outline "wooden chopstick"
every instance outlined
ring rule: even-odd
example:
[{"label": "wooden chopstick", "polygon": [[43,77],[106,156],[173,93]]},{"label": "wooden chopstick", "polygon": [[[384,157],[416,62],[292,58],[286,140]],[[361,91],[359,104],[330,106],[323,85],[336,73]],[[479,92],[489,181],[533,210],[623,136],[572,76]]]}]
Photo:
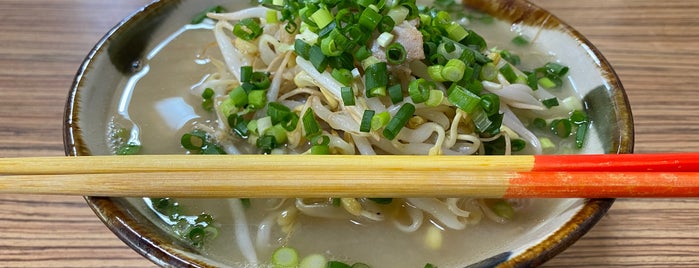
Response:
[{"label": "wooden chopstick", "polygon": [[504,156],[328,156],[302,155],[158,155],[0,158],[0,193],[86,195],[92,196],[209,197],[370,197],[469,196],[495,198],[566,197],[598,198],[615,197],[699,197],[699,154],[684,154]]}]

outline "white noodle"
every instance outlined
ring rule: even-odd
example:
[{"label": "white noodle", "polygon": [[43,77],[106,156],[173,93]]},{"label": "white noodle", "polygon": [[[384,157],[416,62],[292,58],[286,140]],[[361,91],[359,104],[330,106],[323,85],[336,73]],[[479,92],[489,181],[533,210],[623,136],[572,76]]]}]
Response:
[{"label": "white noodle", "polygon": [[416,208],[409,204],[405,204],[405,209],[411,221],[410,224],[406,225],[402,224],[394,217],[392,221],[395,227],[400,230],[407,233],[411,233],[417,231],[422,225],[424,221],[424,214],[422,210]]},{"label": "white noodle", "polygon": [[247,260],[250,264],[257,264],[258,262],[257,255],[254,247],[252,241],[248,228],[248,222],[247,224],[245,209],[242,204],[241,200],[236,198],[228,199],[227,201],[232,212],[235,235],[238,246],[242,254]]},{"label": "white noodle", "polygon": [[533,149],[533,154],[542,154],[542,146],[539,140],[531,131],[527,129],[510,109],[505,105],[501,103],[500,109],[504,114],[503,120],[503,124],[515,132],[527,142],[529,148]]},{"label": "white noodle", "polygon": [[408,202],[418,208],[432,215],[435,219],[448,228],[457,230],[461,230],[465,228],[466,224],[460,220],[455,214],[450,211],[448,206],[443,202],[435,198],[407,198]]},{"label": "white noodle", "polygon": [[235,12],[227,13],[207,13],[207,17],[218,20],[240,20],[248,18],[266,18],[266,13],[269,9],[263,6],[259,6],[240,10]]}]

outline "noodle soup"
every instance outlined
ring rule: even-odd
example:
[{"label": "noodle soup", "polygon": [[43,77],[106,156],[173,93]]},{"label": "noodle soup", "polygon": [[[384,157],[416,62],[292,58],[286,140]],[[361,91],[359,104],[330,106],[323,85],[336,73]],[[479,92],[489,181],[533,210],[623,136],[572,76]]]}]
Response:
[{"label": "noodle soup", "polygon": [[[291,44],[278,39],[307,40],[287,35],[281,26],[262,34],[275,37],[260,46],[259,40],[243,41],[229,33],[222,37],[222,29],[230,30],[242,18],[235,15],[212,15],[202,23],[185,26],[158,45],[134,66],[133,75],[122,81],[109,109],[111,113],[106,130],[106,143],[112,153],[177,154],[209,152],[226,153],[313,153],[315,145],[323,145],[325,153],[388,154],[475,154],[600,153],[604,151],[589,120],[572,76],[564,73],[552,88],[536,76],[536,91],[527,85],[528,72],[551,63],[564,65],[565,61],[538,45],[535,31],[493,19],[478,13],[466,13],[468,20],[454,20],[456,24],[482,35],[488,44],[486,49],[476,51],[486,58],[478,68],[496,68],[495,77],[477,80],[483,87],[477,95],[499,98],[494,114],[485,115],[488,125],[482,126],[473,115],[483,111],[463,111],[452,97],[458,81],[442,81],[429,73],[428,64],[449,66],[449,59],[436,63],[424,58],[389,66],[388,71],[398,76],[407,68],[413,71],[382,86],[388,88],[390,83],[402,86],[401,99],[395,102],[388,93],[368,93],[365,77],[372,65],[355,59],[356,71],[349,69],[354,106],[329,87],[337,83],[330,69],[308,68],[310,61],[302,58]],[[455,267],[469,265],[495,256],[495,263],[519,252],[501,252],[504,247],[539,242],[541,230],[566,223],[546,221],[553,216],[575,214],[583,199],[483,200],[464,197],[447,198],[378,199],[329,197],[324,199],[128,199],[133,205],[152,218],[153,222],[215,261],[232,266],[266,267],[273,265],[274,253],[280,248],[292,248],[300,258],[321,255],[325,260],[367,264],[373,267],[422,267],[429,263],[441,267]],[[272,98],[297,116],[297,126],[284,130],[282,145],[272,148],[258,145],[266,137],[278,137],[260,129],[269,108],[249,109],[251,90],[244,106],[225,108],[235,90],[243,85],[239,67],[247,65],[256,72],[268,75],[277,92]],[[377,114],[386,113],[391,121],[408,104],[415,108],[392,139],[385,137],[389,122],[382,123]],[[444,96],[438,100],[422,100],[410,90],[411,82],[420,79],[437,82],[428,89]],[[232,64],[226,47],[219,48],[223,41],[237,51],[247,51],[255,60],[238,59],[242,64]],[[308,135],[309,124],[304,126],[308,110],[315,110],[314,118],[322,133],[314,137]],[[365,131],[359,129],[367,110],[375,112],[370,124],[379,126]],[[259,18],[260,10],[252,9],[250,14],[238,12],[238,16]],[[503,68],[510,68],[516,75],[513,80],[503,76]],[[434,47],[443,55],[452,49],[441,44]],[[240,120],[245,120],[246,134],[235,128]],[[512,43],[519,36],[529,40],[526,45]],[[314,139],[325,136],[325,143]],[[473,48],[455,46],[463,51]]]}]

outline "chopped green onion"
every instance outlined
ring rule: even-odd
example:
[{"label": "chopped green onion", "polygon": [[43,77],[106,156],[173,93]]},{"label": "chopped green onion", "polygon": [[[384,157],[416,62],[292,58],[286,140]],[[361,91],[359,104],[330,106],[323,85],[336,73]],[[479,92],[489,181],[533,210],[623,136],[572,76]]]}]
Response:
[{"label": "chopped green onion", "polygon": [[550,128],[552,133],[557,136],[561,138],[566,138],[570,136],[572,131],[572,124],[570,120],[566,119],[559,119],[552,121]]},{"label": "chopped green onion", "polygon": [[479,79],[485,81],[494,81],[497,77],[498,71],[496,65],[491,62],[489,62],[482,66],[481,70],[479,74]]},{"label": "chopped green onion", "polygon": [[439,106],[442,102],[444,98],[444,92],[440,90],[436,89],[432,89],[430,90],[429,91],[429,96],[425,103],[426,106],[431,107],[435,107]]},{"label": "chopped green onion", "polygon": [[314,155],[326,155],[330,154],[330,149],[329,145],[330,141],[330,138],[324,135],[314,137],[311,141],[311,145],[310,153]]},{"label": "chopped green onion", "polygon": [[227,120],[229,125],[233,130],[236,134],[243,138],[247,138],[249,134],[248,123],[242,116],[236,114],[232,114],[227,117]]},{"label": "chopped green onion", "polygon": [[500,73],[502,73],[506,80],[511,83],[514,83],[517,78],[517,76],[512,67],[510,64],[505,64],[504,66],[499,69]]},{"label": "chopped green onion", "polygon": [[566,66],[554,62],[550,62],[544,65],[544,67],[548,73],[560,77],[564,75],[568,72],[569,68]]},{"label": "chopped green onion", "polygon": [[278,102],[271,102],[269,103],[268,104],[268,108],[266,114],[271,117],[272,123],[272,124],[276,124],[287,121],[291,119],[291,113],[292,115],[291,109],[284,105]]},{"label": "chopped green onion", "polygon": [[320,47],[324,55],[332,57],[341,55],[348,47],[351,44],[348,38],[341,34],[337,29],[333,29],[328,36],[322,39]]},{"label": "chopped green onion", "polygon": [[584,145],[585,136],[588,128],[588,123],[586,122],[581,124],[580,124],[577,129],[576,138],[575,143],[576,141],[576,147],[578,148],[582,148]]},{"label": "chopped green onion", "polygon": [[360,15],[358,23],[364,28],[370,32],[374,31],[375,30],[382,19],[382,15],[375,10],[371,8],[366,8]]},{"label": "chopped green onion", "polygon": [[468,30],[468,35],[464,39],[459,42],[467,46],[474,46],[480,51],[487,49],[487,45],[484,38],[472,30]]},{"label": "chopped green onion", "polygon": [[272,135],[264,135],[260,137],[259,137],[256,142],[256,146],[260,149],[261,149],[264,154],[270,154],[273,149],[277,148],[278,144],[276,142],[276,137]]},{"label": "chopped green onion", "polygon": [[240,82],[242,83],[246,83],[251,81],[253,74],[254,71],[252,66],[242,66],[240,69]]},{"label": "chopped green onion", "polygon": [[207,144],[206,139],[206,133],[200,130],[196,130],[192,132],[184,134],[181,138],[181,144],[185,149],[190,150],[200,150]]},{"label": "chopped green onion", "polygon": [[331,198],[331,202],[334,207],[340,207],[341,205],[341,198]]},{"label": "chopped green onion", "polygon": [[386,55],[387,61],[389,64],[396,65],[401,64],[406,60],[407,54],[405,49],[404,46],[399,43],[393,43],[386,47]]},{"label": "chopped green onion", "polygon": [[327,26],[330,22],[334,21],[333,15],[325,8],[320,8],[315,12],[311,15],[311,19],[316,23],[317,27],[322,29],[323,28]]},{"label": "chopped green onion", "polygon": [[393,40],[395,36],[389,32],[383,32],[377,37],[376,41],[379,46],[383,47],[387,47]]},{"label": "chopped green onion", "polygon": [[260,109],[264,107],[267,101],[266,95],[266,91],[262,90],[252,90],[248,95],[248,107],[251,109],[255,110]]},{"label": "chopped green onion", "polygon": [[448,81],[441,75],[442,71],[445,67],[441,65],[432,65],[427,68],[427,72],[431,79],[436,82],[443,82]]},{"label": "chopped green onion", "polygon": [[518,46],[525,46],[529,44],[530,42],[526,37],[522,35],[519,35],[515,37],[510,41],[515,45]]},{"label": "chopped green onion", "polygon": [[521,151],[526,147],[526,143],[524,140],[520,139],[512,139],[511,142],[511,151],[513,152],[517,152]]},{"label": "chopped green onion", "polygon": [[515,215],[515,212],[513,208],[506,200],[502,199],[486,199],[484,200],[486,204],[496,215],[506,219],[509,220],[513,219]]},{"label": "chopped green onion", "polygon": [[395,23],[395,24],[399,24],[403,22],[406,18],[408,15],[410,11],[407,7],[401,6],[397,6],[395,7],[390,9],[386,15],[386,16],[391,18]]},{"label": "chopped green onion", "polygon": [[325,268],[327,264],[327,260],[323,255],[319,254],[312,254],[303,258],[299,264],[298,268]]},{"label": "chopped green onion", "polygon": [[354,93],[351,87],[341,87],[341,95],[343,102],[344,105],[347,106],[354,106],[355,104],[355,98]]},{"label": "chopped green onion", "polygon": [[588,119],[586,114],[582,111],[578,110],[576,110],[572,112],[570,118],[571,122],[577,125],[580,125],[584,123],[587,123]]},{"label": "chopped green onion", "polygon": [[267,10],[265,18],[266,22],[270,24],[275,24],[279,22],[278,15],[277,11],[273,10]]},{"label": "chopped green onion", "polygon": [[535,91],[538,90],[538,78],[536,73],[534,72],[532,73],[527,73],[526,76],[526,85],[530,87],[531,89]]},{"label": "chopped green onion", "polygon": [[250,208],[252,204],[251,205],[251,200],[248,198],[240,198],[240,200],[244,208]]},{"label": "chopped green onion", "polygon": [[299,116],[295,113],[291,113],[291,114],[290,118],[286,121],[281,123],[285,130],[286,129],[288,131],[292,131],[296,129],[299,120]]},{"label": "chopped green onion", "polygon": [[[352,70],[355,68],[354,63],[354,59],[351,53],[345,52],[344,52],[338,56],[328,58],[328,62],[329,66],[334,69],[343,69]],[[350,78],[353,78],[352,72],[350,71],[349,70]]]},{"label": "chopped green onion", "polygon": [[343,69],[333,69],[331,73],[331,76],[337,81],[341,83],[342,85],[347,86],[351,83],[352,79],[353,78],[350,70],[342,68]]},{"label": "chopped green onion", "polygon": [[293,268],[298,266],[299,262],[299,257],[297,252],[295,249],[288,247],[280,247],[274,251],[272,255],[271,260],[272,265],[276,268]]},{"label": "chopped green onion", "polygon": [[545,120],[541,118],[535,118],[532,123],[534,126],[535,127],[542,130],[546,128],[547,124],[546,120]]},{"label": "chopped green onion", "polygon": [[258,133],[259,135],[258,126],[258,120],[250,120],[247,124],[246,126],[249,132],[257,135]]},{"label": "chopped green onion", "polygon": [[206,9],[202,11],[192,18],[194,19],[191,20],[191,24],[198,24],[202,22],[207,18],[207,14],[210,13],[221,13],[226,12],[225,8],[219,5],[215,6],[213,6]]},{"label": "chopped green onion", "polygon": [[545,107],[550,109],[551,108],[559,105],[558,99],[555,97],[548,99],[542,101],[542,103]]},{"label": "chopped green onion", "polygon": [[121,146],[116,150],[116,154],[119,155],[133,155],[138,154],[142,146],[137,144],[129,143],[126,144]]},{"label": "chopped green onion", "polygon": [[263,29],[259,23],[259,19],[255,18],[246,18],[241,20],[234,26],[233,33],[235,36],[244,40],[249,41],[255,40],[257,38],[263,33]]},{"label": "chopped green onion", "polygon": [[429,98],[430,90],[436,88],[436,86],[433,82],[426,80],[422,78],[418,78],[420,79],[413,80],[409,83],[408,92],[411,98],[414,103],[420,103],[425,102]]},{"label": "chopped green onion", "polygon": [[354,56],[357,60],[361,62],[373,54],[371,52],[366,46],[361,46],[355,51]]},{"label": "chopped green onion", "polygon": [[380,33],[381,32],[391,32],[395,26],[396,22],[394,21],[392,17],[388,16],[384,16],[381,20],[377,27]]},{"label": "chopped green onion", "polygon": [[372,130],[377,130],[387,125],[391,118],[389,113],[387,112],[389,111],[384,111],[373,116],[370,124]]},{"label": "chopped green onion", "polygon": [[321,130],[318,122],[316,121],[314,113],[312,109],[308,108],[302,117],[302,120],[305,132],[305,136],[308,140],[322,133],[322,130]]},{"label": "chopped green onion", "polygon": [[393,140],[399,133],[401,129],[405,126],[409,119],[411,118],[415,111],[415,106],[410,103],[406,103],[401,106],[396,114],[389,122],[384,129],[383,132],[384,137],[389,140]]},{"label": "chopped green onion", "polygon": [[460,80],[464,77],[464,73],[466,68],[466,64],[459,59],[450,59],[447,63],[442,70],[441,75],[445,80],[455,82]]},{"label": "chopped green onion", "polygon": [[449,38],[458,42],[462,40],[468,36],[469,34],[467,30],[464,27],[459,24],[455,22],[453,22],[453,23],[447,26],[446,25],[445,31],[446,31]]},{"label": "chopped green onion", "polygon": [[248,95],[242,86],[241,86],[234,88],[229,94],[229,98],[236,107],[242,107],[248,103]]},{"label": "chopped green onion", "polygon": [[547,89],[551,89],[557,87],[557,84],[548,77],[543,77],[539,79],[538,80],[538,84],[542,86],[543,88]]},{"label": "chopped green onion", "polygon": [[202,93],[202,95],[201,95],[203,99],[202,104],[202,108],[207,111],[212,111],[214,105],[213,101],[213,97],[215,93],[214,90],[210,88],[206,88]]},{"label": "chopped green onion", "polygon": [[270,75],[269,73],[263,72],[253,72],[250,77],[250,79],[249,83],[253,85],[256,89],[265,90],[263,89],[268,89],[271,84]]},{"label": "chopped green onion", "polygon": [[385,96],[386,87],[388,83],[388,77],[387,66],[386,62],[378,62],[371,65],[365,69],[365,86],[367,91],[366,94],[367,97],[380,96]]},{"label": "chopped green onion", "polygon": [[294,49],[296,53],[296,54],[307,60],[309,60],[311,47],[312,46],[300,39],[296,39],[294,45]]},{"label": "chopped green onion", "polygon": [[375,114],[375,110],[365,110],[362,117],[359,130],[361,132],[369,132],[371,129],[372,124],[372,120]]},{"label": "chopped green onion", "polygon": [[489,117],[499,112],[500,102],[499,96],[495,94],[491,93],[489,93],[481,96],[480,97],[481,103],[480,101],[481,106]]},{"label": "chopped green onion", "polygon": [[503,50],[499,53],[501,57],[513,65],[519,65],[521,61],[520,57],[517,55],[512,54],[510,51],[506,50]]},{"label": "chopped green onion", "polygon": [[452,84],[452,86],[449,90],[448,96],[448,100],[458,108],[468,113],[474,112],[480,105],[481,100],[479,96],[464,88],[456,84]]},{"label": "chopped green onion", "polygon": [[393,104],[396,104],[402,101],[403,101],[404,98],[401,84],[396,84],[391,86],[387,88],[388,94]]},{"label": "chopped green onion", "polygon": [[319,73],[320,72],[324,72],[327,67],[328,63],[328,60],[326,56],[323,52],[320,46],[312,46],[309,51],[309,60]]}]

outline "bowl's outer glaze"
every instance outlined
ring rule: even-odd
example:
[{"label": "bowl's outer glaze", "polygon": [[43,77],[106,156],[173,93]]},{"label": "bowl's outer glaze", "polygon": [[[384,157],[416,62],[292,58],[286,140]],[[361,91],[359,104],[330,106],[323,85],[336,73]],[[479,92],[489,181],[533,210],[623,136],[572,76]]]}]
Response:
[{"label": "bowl's outer glaze", "polygon": [[[107,113],[91,112],[104,110],[104,104],[114,97],[114,86],[131,73],[135,63],[160,40],[188,22],[194,14],[207,7],[219,4],[230,5],[232,1],[200,0],[195,1],[174,0],[170,1],[157,1],[137,11],[113,28],[91,51],[78,71],[66,103],[64,129],[64,142],[66,154],[73,156],[107,153],[103,139]],[[584,101],[594,129],[601,138],[600,143],[606,153],[633,153],[633,121],[628,100],[620,82],[610,65],[597,49],[578,32],[541,8],[522,0],[493,0],[489,1],[463,0],[467,4],[503,20],[523,25],[525,31],[535,31],[552,40],[551,49],[573,66],[570,70],[588,70],[581,73],[573,74],[585,78],[577,87]],[[152,223],[128,202],[119,198],[97,197],[85,197],[88,203],[98,216],[118,237],[135,250],[158,265],[180,267],[216,267],[221,265],[196,254],[193,249],[174,239]],[[565,249],[587,232],[606,212],[613,203],[614,199],[590,199],[583,202],[579,209],[570,213],[558,229],[552,230],[550,235],[535,239],[519,248],[507,250],[475,264],[470,267],[528,267],[540,265]]]}]

